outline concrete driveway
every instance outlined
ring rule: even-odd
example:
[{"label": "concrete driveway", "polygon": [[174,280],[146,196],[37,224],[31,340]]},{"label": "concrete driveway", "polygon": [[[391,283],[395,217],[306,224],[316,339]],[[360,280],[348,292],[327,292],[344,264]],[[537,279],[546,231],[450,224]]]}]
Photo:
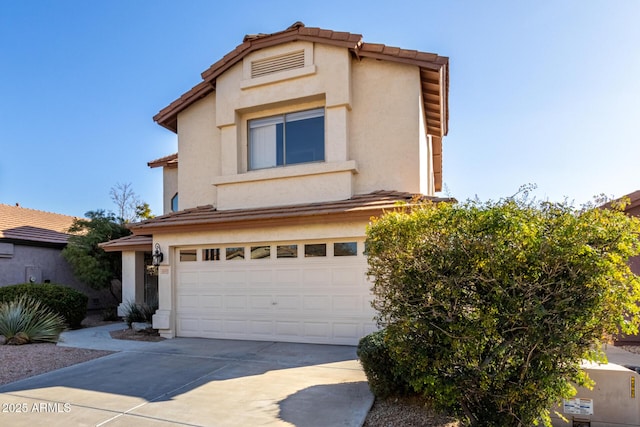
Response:
[{"label": "concrete driveway", "polygon": [[236,426],[361,426],[373,401],[354,347],[265,342],[178,338],[157,343],[149,343],[134,350],[126,350],[101,358],[9,384],[0,387],[0,425],[13,426]]}]

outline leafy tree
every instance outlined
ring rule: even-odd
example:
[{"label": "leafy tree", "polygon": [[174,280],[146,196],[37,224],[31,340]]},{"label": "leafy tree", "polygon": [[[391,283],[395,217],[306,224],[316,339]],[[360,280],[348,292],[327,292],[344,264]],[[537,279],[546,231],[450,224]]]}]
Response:
[{"label": "leafy tree", "polygon": [[86,219],[76,219],[68,232],[73,234],[69,239],[66,247],[62,252],[62,256],[68,261],[78,279],[95,289],[108,289],[115,298],[119,300],[112,287],[112,281],[116,279],[121,280],[122,273],[120,252],[106,252],[97,244],[132,234],[112,213],[106,213],[102,210],[86,212]]},{"label": "leafy tree", "polygon": [[136,220],[144,220],[154,218],[154,216],[148,203],[144,202],[142,202],[142,203],[136,206],[135,210]]},{"label": "leafy tree", "polygon": [[367,232],[369,274],[373,281],[374,306],[379,324],[386,328],[385,343],[398,371],[415,391],[428,397],[440,408],[457,413],[474,426],[530,426],[542,421],[549,426],[549,409],[563,398],[572,396],[576,391],[572,384],[591,386],[592,382],[580,367],[582,360],[604,360],[600,345],[605,335],[622,331],[632,333],[637,331],[640,279],[631,272],[626,263],[629,257],[640,253],[639,243],[640,221],[617,210],[586,208],[579,210],[564,203],[532,202],[522,198],[509,198],[497,202],[429,203],[387,214],[373,221]]}]

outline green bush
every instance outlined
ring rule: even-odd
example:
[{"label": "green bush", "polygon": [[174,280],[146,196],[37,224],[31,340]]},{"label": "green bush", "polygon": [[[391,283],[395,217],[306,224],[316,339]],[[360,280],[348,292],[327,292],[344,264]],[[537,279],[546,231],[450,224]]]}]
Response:
[{"label": "green bush", "polygon": [[80,328],[82,320],[86,317],[88,298],[86,295],[72,288],[55,284],[36,284],[26,283],[10,286],[0,287],[0,302],[7,302],[15,300],[24,295],[29,296],[40,301],[56,313],[60,314],[71,329]]},{"label": "green bush", "polygon": [[408,383],[404,380],[399,372],[399,368],[390,355],[388,347],[385,341],[385,330],[380,330],[363,337],[359,342],[357,349],[357,353],[366,375],[370,389],[376,397],[381,398],[392,396],[404,396],[411,393],[411,389]]},{"label": "green bush", "polygon": [[540,422],[549,423],[549,410],[562,399],[576,395],[575,385],[588,386],[593,384],[580,366],[582,360],[602,361],[601,342],[620,328],[627,333],[636,333],[640,322],[640,278],[630,271],[627,259],[640,253],[640,221],[616,210],[585,208],[578,210],[564,203],[536,202],[521,198],[511,198],[496,202],[471,201],[459,204],[425,204],[390,212],[372,222],[367,231],[368,273],[374,280],[373,291],[378,324],[385,327],[385,342],[390,356],[414,391],[431,398],[438,407],[463,416],[471,426],[496,427],[530,426]]},{"label": "green bush", "polygon": [[41,301],[23,294],[16,300],[0,303],[0,335],[4,336],[7,344],[19,345],[34,342],[56,342],[60,334],[65,328],[64,318],[42,303]]}]

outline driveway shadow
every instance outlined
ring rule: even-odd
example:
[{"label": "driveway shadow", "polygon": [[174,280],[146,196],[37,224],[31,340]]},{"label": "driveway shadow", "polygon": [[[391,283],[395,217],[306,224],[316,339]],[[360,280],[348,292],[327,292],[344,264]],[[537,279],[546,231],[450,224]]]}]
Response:
[{"label": "driveway shadow", "polygon": [[[327,384],[311,386],[296,393],[279,402],[280,409],[279,418],[298,427],[323,427],[330,426],[359,427],[359,420],[364,420],[374,400],[366,381],[335,384]],[[363,406],[362,400],[370,402]],[[351,397],[345,399],[345,395]]]},{"label": "driveway shadow", "polygon": [[[57,407],[68,408],[70,412],[56,414],[59,425],[142,426],[167,427],[171,425],[234,427],[239,425],[358,426],[364,419],[373,399],[356,356],[356,347],[288,343],[179,338],[160,342],[141,351],[126,351],[4,385],[0,387],[0,399],[9,403],[35,405],[50,402],[60,402]],[[51,427],[47,417],[34,413],[30,414],[11,414],[6,424]]]},{"label": "driveway shadow", "polygon": [[355,347],[326,345],[189,338],[177,338],[158,343],[147,350],[122,352],[0,386],[0,393],[14,392],[55,387],[62,387],[129,396],[155,401],[169,399],[177,393],[187,392],[194,386],[208,380],[224,380],[264,374],[269,371],[333,363],[356,359]]}]

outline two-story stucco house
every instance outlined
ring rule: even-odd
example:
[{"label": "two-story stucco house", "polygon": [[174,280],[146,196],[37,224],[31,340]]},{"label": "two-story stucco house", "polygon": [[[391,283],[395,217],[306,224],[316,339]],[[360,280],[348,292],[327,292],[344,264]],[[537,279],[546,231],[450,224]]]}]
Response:
[{"label": "two-story stucco house", "polygon": [[282,32],[250,36],[201,75],[202,81],[153,117],[157,123],[178,135],[178,153],[153,161],[148,166],[163,168],[165,215],[130,226],[134,236],[105,244],[104,249],[123,251],[123,300],[141,300],[144,251],[159,250],[163,255],[158,270],[159,307],[152,321],[164,337],[181,336],[345,344],[356,344],[361,337],[375,329],[364,245],[366,227],[371,217],[419,195],[431,197],[442,187],[442,141],[447,132],[448,59],[439,55],[363,42],[361,35],[306,27],[298,22]]}]

